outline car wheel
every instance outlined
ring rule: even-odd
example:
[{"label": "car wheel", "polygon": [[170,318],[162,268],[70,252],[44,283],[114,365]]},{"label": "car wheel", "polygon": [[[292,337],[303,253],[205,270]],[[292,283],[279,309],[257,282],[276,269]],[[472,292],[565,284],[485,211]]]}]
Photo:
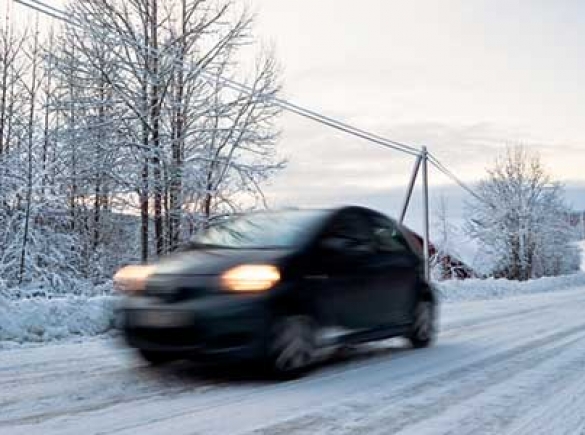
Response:
[{"label": "car wheel", "polygon": [[142,349],[139,349],[138,351],[141,357],[152,365],[160,365],[171,362],[177,359],[176,355],[172,353],[166,352],[160,352]]},{"label": "car wheel", "polygon": [[282,379],[293,379],[305,373],[310,367],[314,359],[315,351],[315,330],[314,323],[310,317],[306,316],[291,316],[277,320],[272,329],[268,347],[268,361],[273,374]]},{"label": "car wheel", "polygon": [[434,340],[436,332],[436,306],[432,301],[426,300],[419,300],[415,309],[414,324],[409,339],[414,348],[421,348],[428,347]]}]

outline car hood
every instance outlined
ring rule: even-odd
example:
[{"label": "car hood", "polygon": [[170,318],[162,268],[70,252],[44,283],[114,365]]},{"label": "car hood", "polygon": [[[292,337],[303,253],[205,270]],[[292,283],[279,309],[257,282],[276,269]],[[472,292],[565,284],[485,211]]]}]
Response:
[{"label": "car hood", "polygon": [[237,249],[198,249],[171,255],[155,263],[154,275],[217,275],[233,267],[243,264],[278,264],[291,252],[287,250],[265,249],[245,250]]}]

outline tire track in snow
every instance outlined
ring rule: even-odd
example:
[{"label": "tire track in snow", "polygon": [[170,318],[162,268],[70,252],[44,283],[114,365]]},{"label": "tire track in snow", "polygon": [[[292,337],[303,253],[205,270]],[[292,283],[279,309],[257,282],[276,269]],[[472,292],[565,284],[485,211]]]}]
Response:
[{"label": "tire track in snow", "polygon": [[[243,432],[259,425],[258,420],[254,415],[264,403],[276,404],[280,414],[305,413],[311,405],[320,406],[333,399],[339,401],[348,395],[356,396],[356,391],[367,391],[364,395],[369,397],[381,389],[393,389],[393,376],[405,376],[403,392],[419,382],[421,377],[425,378],[424,385],[438,376],[447,376],[450,380],[466,367],[475,364],[485,364],[500,359],[507,352],[513,352],[518,346],[535,341],[532,333],[526,338],[527,325],[516,322],[517,329],[511,334],[509,325],[501,325],[480,333],[491,337],[478,346],[463,346],[455,353],[445,346],[427,351],[407,352],[392,360],[388,359],[332,374],[326,374],[314,378],[310,377],[293,383],[264,388],[259,391],[246,389],[245,393],[238,395],[232,392],[215,398],[211,396],[204,404],[188,401],[175,409],[171,401],[158,418],[147,409],[137,410],[124,408],[120,410],[126,415],[131,423],[117,424],[103,428],[103,433],[114,433],[131,434],[141,431],[151,430],[155,433],[162,431],[174,433],[192,433],[198,430],[204,433],[232,433]],[[494,346],[497,341],[497,334],[508,331],[508,340],[504,346]],[[427,360],[422,358],[432,353],[441,357]],[[534,319],[528,318],[523,322],[534,327]],[[283,418],[277,411],[271,418]],[[462,341],[473,341],[474,334]],[[584,325],[580,323],[575,329],[582,330]],[[149,415],[146,420],[137,416]],[[221,416],[231,416],[227,421]],[[549,338],[555,335],[548,333]]]},{"label": "tire track in snow", "polygon": [[[566,387],[538,403],[530,403],[530,409],[521,409],[522,417],[506,431],[510,435],[547,435],[551,434],[560,435],[566,435],[585,434],[585,377],[581,377],[573,382],[573,378],[566,381]],[[583,366],[576,368],[582,374]]]},{"label": "tire track in snow", "polygon": [[[99,373],[100,363],[89,371],[96,374],[85,385],[81,380],[88,377],[81,361],[76,362],[71,373],[71,387],[76,383],[89,394],[105,389],[97,399],[88,396],[80,403],[58,397],[58,382],[53,382],[48,373],[41,374],[38,394],[33,394],[18,408],[17,403],[11,402],[12,412],[3,422],[2,433],[50,434],[109,433],[195,433],[239,433],[261,428],[275,430],[288,425],[291,432],[304,426],[306,430],[326,433],[337,415],[336,425],[347,430],[369,410],[375,413],[381,410],[376,398],[384,397],[384,404],[416,403],[427,395],[449,390],[449,381],[465,386],[477,375],[481,376],[487,367],[496,366],[506,375],[506,366],[512,364],[511,377],[525,373],[519,360],[530,360],[531,355],[541,357],[541,363],[554,359],[548,352],[563,355],[581,340],[578,330],[584,331],[581,320],[585,297],[576,292],[559,295],[520,300],[532,302],[507,309],[499,309],[506,304],[485,302],[493,312],[489,314],[478,310],[477,315],[449,318],[437,348],[419,351],[373,353],[374,357],[364,360],[354,359],[341,365],[328,366],[304,379],[286,384],[245,383],[237,385],[226,383],[202,387],[202,379],[187,379],[184,391],[176,390],[172,383],[162,383],[129,375],[128,360],[117,378],[110,373]],[[11,369],[3,373],[18,379],[18,353],[12,355]],[[502,385],[510,378],[496,373],[491,380],[492,386]],[[40,362],[46,349],[40,348],[27,354]],[[66,360],[80,359],[73,355],[54,358],[58,368]],[[123,395],[108,386],[118,381],[124,383]],[[44,408],[26,409],[30,401],[44,401]],[[491,388],[486,389],[459,401],[456,405],[487,393]],[[413,427],[425,420],[413,417],[405,428]],[[490,375],[481,380],[484,386],[490,384]],[[557,337],[558,342],[544,343],[547,338]],[[42,391],[48,385],[50,395]],[[438,411],[448,413],[448,407]],[[480,307],[466,304],[461,307]],[[27,375],[36,376],[32,370]],[[142,382],[147,385],[133,385]]]},{"label": "tire track in snow", "polygon": [[[156,377],[157,373],[142,366],[127,368],[128,363],[133,363],[132,359],[121,359],[120,363],[126,364],[118,370],[110,371],[98,364],[85,371],[80,369],[85,361],[78,358],[72,358],[75,363],[73,370],[68,371],[61,367],[63,361],[59,361],[58,367],[45,367],[49,374],[40,374],[28,392],[22,385],[19,390],[12,390],[12,397],[3,403],[3,415],[10,417],[1,421],[7,424],[11,422],[15,424],[54,418],[59,416],[92,411],[132,401],[142,401],[159,396],[179,396],[184,392],[190,393],[203,386],[190,384],[186,387],[178,387],[167,381],[169,376]],[[324,376],[334,376],[343,375],[349,370],[359,369],[363,366],[372,370],[372,364],[386,364],[388,360],[375,358],[362,361],[350,361],[339,369],[326,366],[325,370],[329,372]],[[72,395],[71,403],[60,410],[52,409],[64,394]],[[19,409],[15,397],[30,402],[34,402],[36,409]],[[476,328],[474,337],[478,339],[492,336],[492,332]],[[84,404],[74,398],[82,396],[88,397]],[[182,380],[179,374],[171,379],[180,384]],[[125,391],[120,385],[136,386]],[[258,392],[254,389],[250,394],[243,397],[254,396]],[[451,328],[450,334],[457,334],[456,328]],[[59,371],[60,375],[56,377],[52,376],[55,371]],[[18,382],[19,378],[13,377],[10,382]],[[283,387],[279,384],[271,386],[278,389]],[[202,380],[203,385],[208,385],[210,381]],[[111,397],[102,397],[110,393]],[[64,386],[63,379],[68,379]],[[92,398],[93,393],[98,398]],[[400,355],[393,358],[398,359]],[[265,388],[263,392],[268,393]]]},{"label": "tire track in snow", "polygon": [[[445,373],[410,384],[394,388],[390,394],[378,394],[368,393],[368,397],[352,398],[340,408],[333,406],[323,412],[303,416],[297,421],[288,421],[279,426],[268,426],[257,433],[277,433],[288,434],[303,433],[308,425],[314,425],[320,421],[320,425],[333,433],[362,434],[384,434],[397,433],[402,429],[468,400],[493,385],[504,382],[518,373],[540,364],[581,340],[585,339],[585,323],[564,331],[555,333],[532,341],[507,351],[496,354],[463,367],[455,368]],[[580,353],[581,361],[585,361],[585,354]],[[480,430],[471,433],[485,433]]]},{"label": "tire track in snow", "polygon": [[[549,358],[536,364],[528,364],[526,368],[507,380],[490,386],[471,400],[456,407],[451,407],[443,414],[421,424],[409,427],[401,435],[418,435],[447,434],[454,435],[491,434],[497,435],[512,432],[511,425],[525,414],[531,415],[533,422],[538,422],[531,430],[530,434],[535,433],[532,429],[540,428],[542,433],[550,434],[562,432],[568,427],[574,429],[585,421],[584,406],[585,402],[581,396],[576,401],[574,395],[570,403],[565,395],[574,383],[583,389],[583,368],[585,368],[585,338],[580,338]],[[557,402],[575,411],[575,400],[581,407],[576,415],[566,413],[564,409],[557,408]],[[546,409],[540,407],[543,401],[554,396],[554,402],[547,401]],[[550,414],[550,408],[558,410],[558,414]],[[533,412],[535,408],[540,408],[540,415]],[[548,432],[542,432],[542,426],[547,427]],[[549,418],[542,418],[544,413]],[[573,430],[572,434],[581,433]]]},{"label": "tire track in snow", "polygon": [[[564,333],[549,339],[554,340],[561,340],[550,345],[540,347],[544,343],[548,341],[549,337],[535,344],[539,347],[534,348],[528,346],[506,356],[500,361],[490,361],[487,368],[479,369],[470,367],[465,369],[466,375],[451,379],[444,379],[443,382],[433,383],[430,387],[421,385],[419,390],[400,397],[399,406],[388,406],[368,414],[368,423],[346,433],[363,433],[376,434],[397,433],[406,428],[408,434],[419,434],[428,433],[416,424],[433,416],[440,415],[453,408],[457,426],[451,431],[442,429],[438,432],[456,435],[483,433],[502,433],[505,422],[516,415],[518,403],[512,403],[500,396],[467,418],[461,417],[468,403],[474,401],[487,390],[503,385],[504,391],[509,392],[508,385],[514,377],[529,371],[558,356],[573,347],[579,342],[583,343],[585,336],[582,328],[576,328],[565,340]],[[582,365],[585,360],[585,354],[580,348],[576,361],[569,361],[569,365]],[[535,391],[544,387],[546,383],[536,383]],[[573,335],[579,331],[578,337]],[[508,416],[503,415],[508,411]],[[389,398],[383,397],[384,401]]]}]

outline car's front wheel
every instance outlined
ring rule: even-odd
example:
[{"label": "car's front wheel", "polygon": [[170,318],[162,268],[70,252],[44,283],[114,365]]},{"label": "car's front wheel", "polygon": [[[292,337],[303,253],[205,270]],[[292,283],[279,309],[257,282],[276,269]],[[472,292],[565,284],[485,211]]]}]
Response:
[{"label": "car's front wheel", "polygon": [[310,367],[314,360],[316,347],[315,332],[315,325],[311,318],[307,316],[299,315],[297,316],[290,316],[278,319],[273,325],[269,339],[268,348],[268,361],[271,370],[277,377],[287,379],[295,378],[305,373]]},{"label": "car's front wheel", "polygon": [[422,348],[430,346],[435,339],[436,331],[436,304],[429,300],[419,300],[415,308],[414,319],[412,330],[408,338],[414,348]]}]

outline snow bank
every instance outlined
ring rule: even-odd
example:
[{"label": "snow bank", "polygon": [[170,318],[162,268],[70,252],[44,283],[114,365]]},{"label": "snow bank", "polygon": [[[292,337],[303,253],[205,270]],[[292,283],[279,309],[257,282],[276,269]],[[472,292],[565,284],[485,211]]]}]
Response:
[{"label": "snow bank", "polygon": [[37,298],[18,300],[13,300],[0,298],[0,342],[6,341],[23,342],[42,342],[68,338],[75,336],[92,336],[106,333],[114,327],[114,306],[117,299],[113,296],[100,296],[89,298],[84,297],[42,298]]},{"label": "snow bank", "polygon": [[56,283],[51,286],[45,285],[45,286],[34,283],[17,287],[9,288],[2,287],[2,282],[0,276],[0,298],[18,300],[36,298],[42,298],[46,299],[55,298],[61,298],[71,296],[88,298],[93,297],[111,295],[113,292],[113,281],[108,281],[97,285],[88,280],[71,280],[66,282]]},{"label": "snow bank", "polygon": [[[45,342],[83,336],[94,336],[106,333],[114,329],[114,309],[118,298],[109,295],[91,297],[83,296],[73,296],[49,298],[30,298],[16,300],[0,296],[0,347],[6,347],[15,343]],[[581,286],[585,287],[585,272],[572,275],[521,282],[510,281],[502,279],[472,280],[441,282],[438,286],[443,301],[448,303],[462,301],[494,299],[523,294],[549,292]]]},{"label": "snow bank", "polygon": [[442,300],[448,302],[495,299],[524,294],[539,293],[556,291],[581,286],[585,286],[585,273],[578,273],[557,277],[548,277],[522,282],[506,280],[507,279],[489,279],[481,280],[477,279],[457,281],[445,281],[438,284]]}]

